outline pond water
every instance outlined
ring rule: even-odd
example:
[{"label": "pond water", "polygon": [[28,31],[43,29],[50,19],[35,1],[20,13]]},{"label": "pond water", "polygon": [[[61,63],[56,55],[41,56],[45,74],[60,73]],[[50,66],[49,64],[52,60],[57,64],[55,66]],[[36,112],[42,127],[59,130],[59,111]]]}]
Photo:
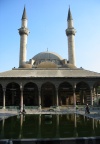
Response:
[{"label": "pond water", "polygon": [[0,122],[0,139],[22,139],[35,139],[44,138],[42,139],[49,138],[68,138],[87,137],[91,137],[100,136],[100,121],[98,120],[93,119],[85,117],[85,116],[73,114],[68,114],[60,115],[62,114],[56,115],[43,115],[45,114],[39,115],[31,115],[27,114],[25,115],[21,115],[10,117],[1,121]]}]

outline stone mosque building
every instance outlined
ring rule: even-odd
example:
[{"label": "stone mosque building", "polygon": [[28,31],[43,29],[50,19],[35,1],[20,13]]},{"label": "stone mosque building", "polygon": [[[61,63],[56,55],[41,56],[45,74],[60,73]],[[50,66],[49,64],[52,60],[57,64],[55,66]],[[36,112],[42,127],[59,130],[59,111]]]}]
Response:
[{"label": "stone mosque building", "polygon": [[26,57],[27,53],[26,49],[27,39],[29,32],[29,30],[27,26],[27,20],[26,9],[24,8],[21,27],[19,30],[20,40],[20,47],[19,66],[18,68],[14,68],[11,70],[3,72],[0,73],[0,107],[4,108],[4,109],[10,106],[17,106],[21,105],[22,110],[23,108],[23,104],[25,104],[25,106],[40,106],[40,104],[42,108],[56,105],[57,106],[66,106],[70,105],[74,106],[79,105],[84,105],[88,103],[90,105],[99,105],[100,103],[100,96],[99,98],[100,90],[100,73],[98,73],[91,71],[86,70],[82,68],[77,68],[76,64],[75,63],[75,51],[74,38],[76,31],[74,28],[73,24],[73,20],[70,9],[70,7],[68,11],[68,16],[67,20],[68,26],[66,30],[66,35],[68,39],[68,60],[63,58],[59,55],[53,52],[45,51],[47,52],[41,52],[36,55],[33,57],[28,61],[26,61]]}]

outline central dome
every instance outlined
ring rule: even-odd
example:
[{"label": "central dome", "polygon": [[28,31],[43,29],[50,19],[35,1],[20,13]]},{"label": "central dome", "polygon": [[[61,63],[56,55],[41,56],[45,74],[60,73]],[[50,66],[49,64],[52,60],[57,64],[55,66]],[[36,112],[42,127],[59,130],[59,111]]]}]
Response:
[{"label": "central dome", "polygon": [[[48,64],[48,68],[49,66],[52,67],[58,67],[62,65],[62,59],[63,61],[62,57],[55,53],[51,52],[50,52],[46,51],[48,52],[43,52],[39,53],[32,58],[34,62],[34,66],[38,67],[42,67],[43,66],[44,68],[44,64],[46,68],[47,66],[47,62],[50,62]],[[54,66],[55,65],[57,66]]]},{"label": "central dome", "polygon": [[76,66],[68,62],[67,59],[64,59],[59,55],[53,52],[49,52],[48,51],[44,52],[41,52],[37,54],[31,59],[30,59],[28,63],[31,65],[27,65],[23,66],[26,68],[26,66],[29,67],[29,66],[33,68],[63,68],[74,69],[78,68]]},{"label": "central dome", "polygon": [[49,51],[45,52],[41,52],[34,56],[32,59],[36,60],[40,60],[41,58],[41,60],[45,59],[48,60],[46,59],[53,60],[62,60],[62,57],[55,53],[51,52],[47,52]]}]

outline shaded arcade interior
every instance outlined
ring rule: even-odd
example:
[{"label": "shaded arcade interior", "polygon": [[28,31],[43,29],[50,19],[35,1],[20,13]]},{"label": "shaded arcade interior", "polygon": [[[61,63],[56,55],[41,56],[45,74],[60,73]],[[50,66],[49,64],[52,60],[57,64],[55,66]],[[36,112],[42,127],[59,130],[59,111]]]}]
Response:
[{"label": "shaded arcade interior", "polygon": [[[40,95],[41,102],[41,106],[44,107],[48,107],[52,106],[57,105],[57,101],[56,98],[58,94],[58,105],[61,106],[72,105],[74,104],[73,91],[74,93],[73,86],[68,82],[64,82],[60,83],[58,89],[56,89],[56,86],[51,82],[42,83],[41,88],[39,91],[38,85],[32,82],[27,82],[23,87],[23,102],[25,105],[26,106],[39,106],[39,97]],[[8,83],[5,89],[5,90],[2,87],[2,85],[0,85],[0,106],[3,106],[3,95],[4,91],[5,91],[5,105],[8,106],[18,106],[20,105],[21,93],[20,85],[18,83],[12,82],[10,83]],[[85,82],[81,81],[80,82],[76,84],[75,91],[76,100],[75,100],[77,105],[82,105],[87,104],[85,103],[91,104],[91,89],[89,85]],[[93,105],[100,105],[100,82],[96,82],[93,87],[92,94],[93,101]]]}]

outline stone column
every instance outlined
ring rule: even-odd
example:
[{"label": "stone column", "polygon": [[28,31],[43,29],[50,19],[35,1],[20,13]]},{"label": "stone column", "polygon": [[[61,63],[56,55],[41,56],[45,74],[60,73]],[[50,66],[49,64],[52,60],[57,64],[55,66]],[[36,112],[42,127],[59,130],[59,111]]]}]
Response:
[{"label": "stone column", "polygon": [[3,109],[5,109],[5,96],[6,88],[3,88]]},{"label": "stone column", "polygon": [[39,87],[38,91],[39,89],[39,107],[41,104],[41,89]]},{"label": "stone column", "polygon": [[21,113],[23,110],[23,88],[22,84],[20,85],[21,95],[20,103]]},{"label": "stone column", "polygon": [[93,95],[96,101],[96,105],[98,105],[98,98],[96,94],[96,89],[94,87],[93,91]]},{"label": "stone column", "polygon": [[56,85],[56,102],[57,108],[59,105],[58,94],[58,87]]},{"label": "stone column", "polygon": [[93,107],[93,90],[92,86],[90,90],[91,92],[91,104]]},{"label": "stone column", "polygon": [[98,93],[97,88],[95,88],[95,93],[97,101],[97,105],[99,105]]},{"label": "stone column", "polygon": [[74,84],[73,89],[73,95],[74,107],[76,107],[76,93],[75,95],[76,84]]},{"label": "stone column", "polygon": [[39,101],[39,109],[41,112],[41,88],[39,86],[38,90],[39,92],[38,96],[39,98],[38,97]]}]

